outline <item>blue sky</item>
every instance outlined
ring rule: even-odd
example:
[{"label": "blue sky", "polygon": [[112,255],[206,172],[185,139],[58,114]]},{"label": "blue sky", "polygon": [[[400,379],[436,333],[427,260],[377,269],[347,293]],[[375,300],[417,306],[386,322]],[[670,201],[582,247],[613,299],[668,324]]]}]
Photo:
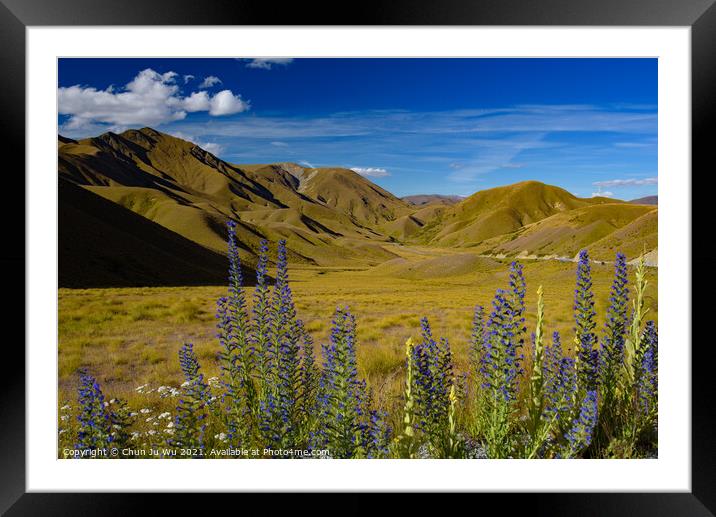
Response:
[{"label": "blue sky", "polygon": [[297,162],[307,166],[339,166],[352,168],[398,196],[423,193],[469,195],[475,191],[530,179],[560,186],[583,198],[599,193],[621,199],[657,194],[657,59],[147,59],[61,59],[59,64],[58,121],[60,133],[77,139],[105,132],[149,126],[193,141],[227,161],[237,163]]}]

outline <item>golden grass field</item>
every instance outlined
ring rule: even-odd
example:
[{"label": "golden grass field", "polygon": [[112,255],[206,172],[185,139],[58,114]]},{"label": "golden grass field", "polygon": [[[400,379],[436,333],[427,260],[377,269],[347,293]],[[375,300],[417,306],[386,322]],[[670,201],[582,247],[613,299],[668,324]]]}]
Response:
[{"label": "golden grass field", "polygon": [[[404,344],[408,336],[419,336],[421,317],[428,316],[435,336],[449,338],[459,373],[467,370],[467,347],[474,305],[483,305],[488,313],[496,288],[507,288],[509,261],[479,257],[475,254],[430,248],[395,246],[394,251],[404,257],[371,269],[320,268],[288,265],[298,314],[315,341],[316,354],[320,359],[320,344],[327,341],[333,313],[338,305],[348,305],[358,319],[358,370],[372,388],[375,401],[395,418],[402,403]],[[176,353],[184,342],[193,342],[206,378],[220,375],[215,358],[220,346],[215,336],[215,300],[227,292],[224,286],[176,288],[60,289],[58,302],[59,330],[58,374],[59,378],[59,406],[76,403],[77,368],[85,367],[97,378],[107,398],[122,397],[133,409],[150,408],[154,411],[171,411],[176,401],[160,398],[156,392],[138,393],[134,388],[148,383],[147,391],[162,386],[178,386],[183,382]],[[572,309],[576,264],[569,262],[524,260],[524,272],[527,283],[527,325],[529,334],[534,326],[537,287],[543,284],[546,309],[546,335],[559,330],[565,347],[572,346]],[[592,269],[599,330],[603,326],[614,265],[594,263]],[[658,319],[657,270],[649,267],[646,303],[649,308],[647,319]],[[246,288],[247,300],[251,300],[253,288]]]}]

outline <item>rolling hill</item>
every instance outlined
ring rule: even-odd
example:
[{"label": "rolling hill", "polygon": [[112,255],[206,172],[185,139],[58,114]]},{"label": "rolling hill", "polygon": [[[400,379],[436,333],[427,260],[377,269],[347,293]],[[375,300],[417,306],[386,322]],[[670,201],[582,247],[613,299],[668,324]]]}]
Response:
[{"label": "rolling hill", "polygon": [[[58,188],[59,201],[58,214],[58,253],[59,287],[121,287],[211,285],[224,285],[226,276],[226,260],[224,256],[209,250],[135,213],[60,178]],[[244,265],[244,277],[249,283],[256,276]]]},{"label": "rolling hill", "polygon": [[323,265],[355,263],[374,264],[394,257],[379,245],[389,238],[371,229],[372,225],[389,221],[411,210],[408,205],[349,169],[305,169],[293,164],[239,166],[223,161],[192,143],[148,128],[117,133],[106,133],[97,137],[75,141],[59,137],[58,142],[58,173],[60,177],[146,218],[212,251],[223,253],[225,248],[225,222],[230,218],[239,222],[239,236],[249,262],[253,261],[261,239],[276,241],[284,237],[288,242],[289,258],[294,261]]},{"label": "rolling hill", "polygon": [[[592,258],[612,261],[617,250],[624,251],[629,257],[641,252],[639,235],[634,231],[624,229],[630,226],[642,227],[647,226],[635,222],[654,209],[640,205],[618,204],[596,204],[554,214],[539,221],[525,226],[513,233],[487,240],[477,246],[478,250],[488,253],[511,255],[520,253],[539,256],[552,255],[573,257],[583,248],[593,248]],[[617,238],[616,233],[625,237],[630,236],[633,238]],[[625,250],[624,243],[630,244]]]},{"label": "rolling hill", "polygon": [[528,181],[478,192],[459,203],[442,211],[425,229],[419,237],[425,243],[444,246],[469,246],[497,236],[512,233],[527,225],[555,214],[589,205],[590,201],[577,198],[565,190],[534,181]]},{"label": "rolling hill", "polygon": [[636,199],[629,201],[630,203],[637,204],[654,205],[658,205],[658,196],[654,195],[655,196],[648,196]]},{"label": "rolling hill", "polygon": [[[657,208],[653,205],[629,203],[607,198],[579,198],[558,187],[531,181],[480,191],[468,197],[425,195],[399,198],[351,170],[340,168],[309,168],[288,162],[242,165],[226,162],[191,142],[148,128],[143,128],[78,140],[58,136],[58,176],[62,219],[61,284],[69,286],[110,285],[174,285],[222,281],[226,243],[225,222],[230,219],[236,221],[243,262],[254,265],[260,241],[286,239],[290,262],[321,266],[372,267],[397,259],[394,244],[443,248],[468,248],[478,254],[571,256],[585,246],[605,261],[619,248],[631,259],[644,249],[650,251],[657,248]],[[101,247],[100,234],[110,235],[120,245]],[[471,263],[446,265],[447,270],[470,268]]]},{"label": "rolling hill", "polygon": [[411,205],[422,206],[433,204],[445,205],[449,206],[460,202],[463,198],[462,196],[450,195],[426,194],[428,195],[413,195],[400,198]]}]

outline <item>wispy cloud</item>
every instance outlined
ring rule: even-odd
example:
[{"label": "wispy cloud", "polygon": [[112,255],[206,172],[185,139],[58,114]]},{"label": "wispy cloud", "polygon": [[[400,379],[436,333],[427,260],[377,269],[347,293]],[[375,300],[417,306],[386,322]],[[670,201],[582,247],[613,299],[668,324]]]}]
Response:
[{"label": "wispy cloud", "polygon": [[490,133],[612,132],[619,134],[642,134],[654,132],[656,125],[656,113],[626,112],[595,107],[553,106],[518,106],[513,108],[481,110],[460,110],[437,112],[416,112],[393,110],[337,113],[321,117],[258,117],[207,126],[205,131],[218,131],[227,136],[283,139],[294,138],[356,136],[386,132],[392,134],[433,134],[478,135]]},{"label": "wispy cloud", "polygon": [[385,168],[371,167],[352,167],[351,169],[355,172],[363,176],[370,177],[376,177],[374,178],[390,176],[390,174]]},{"label": "wispy cloud", "polygon": [[215,76],[206,76],[202,82],[199,86],[200,89],[207,89],[212,87],[215,85],[220,84],[222,83],[221,79]]},{"label": "wispy cloud", "polygon": [[656,142],[618,142],[613,145],[618,148],[624,148],[628,149],[639,148],[648,148],[656,145]]},{"label": "wispy cloud", "polygon": [[654,185],[658,184],[658,177],[649,177],[647,178],[636,178],[618,179],[594,182],[593,185],[599,187],[609,188],[620,187],[626,187],[650,185]]},{"label": "wispy cloud", "polygon": [[273,67],[277,65],[286,66],[291,63],[295,59],[291,58],[257,58],[248,60],[245,66],[248,68],[261,69],[269,70]]},{"label": "wispy cloud", "polygon": [[[594,157],[604,154],[601,170],[607,170],[614,139],[633,142],[647,141],[656,137],[656,113],[591,106],[530,105],[505,108],[420,112],[401,110],[380,110],[336,113],[323,116],[259,116],[204,122],[182,122],[178,124],[207,139],[226,139],[238,151],[253,148],[257,159],[271,160],[276,156],[275,149],[285,144],[311,159],[336,164],[381,161],[388,171],[410,163],[414,170],[429,168],[449,182],[474,187],[479,178],[491,173],[516,171],[520,169],[540,169],[568,165],[575,171],[586,163],[594,165]],[[613,135],[613,139],[600,145],[588,134]]]},{"label": "wispy cloud", "polygon": [[592,192],[591,197],[613,197],[615,193],[608,191],[600,191],[596,192]]}]

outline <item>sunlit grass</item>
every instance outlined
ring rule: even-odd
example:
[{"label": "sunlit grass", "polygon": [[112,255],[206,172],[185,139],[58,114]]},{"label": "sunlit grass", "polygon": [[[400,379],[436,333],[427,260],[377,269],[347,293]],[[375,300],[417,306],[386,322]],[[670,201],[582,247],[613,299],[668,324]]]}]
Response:
[{"label": "sunlit grass", "polygon": [[[215,359],[219,346],[215,337],[214,318],[216,299],[226,293],[223,287],[184,287],[178,288],[100,289],[82,290],[61,289],[59,293],[59,349],[58,362],[60,405],[75,398],[77,368],[87,367],[110,396],[125,398],[131,407],[150,407],[167,411],[172,403],[153,394],[139,394],[134,389],[142,384],[178,386],[182,381],[176,354],[183,343],[192,342],[207,377],[220,375]],[[335,306],[348,305],[357,318],[358,338],[357,356],[360,373],[365,377],[378,404],[389,411],[392,418],[400,412],[405,339],[419,334],[419,318],[429,317],[435,335],[449,339],[458,371],[465,372],[467,367],[467,347],[474,305],[483,305],[488,313],[495,289],[506,286],[507,261],[494,269],[456,277],[418,280],[375,276],[371,271],[344,271],[292,268],[290,272],[298,313],[316,343],[316,353],[320,358],[320,344],[327,341]],[[574,281],[574,263],[528,262],[524,265],[527,284],[527,327],[534,328],[537,285],[543,284],[547,318],[545,336],[559,330],[567,347],[571,347]],[[613,266],[594,264],[593,281],[599,326],[603,325],[613,273]],[[656,269],[649,271],[646,303],[650,310],[649,317],[658,321]]]}]

